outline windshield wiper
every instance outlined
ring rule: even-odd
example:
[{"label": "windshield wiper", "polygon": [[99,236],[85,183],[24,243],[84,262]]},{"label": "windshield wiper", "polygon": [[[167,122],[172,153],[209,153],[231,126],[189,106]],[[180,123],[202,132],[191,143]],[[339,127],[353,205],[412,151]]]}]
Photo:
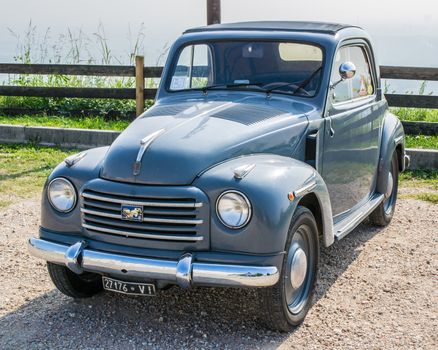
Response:
[{"label": "windshield wiper", "polygon": [[205,93],[209,90],[220,89],[230,89],[242,87],[254,87],[258,90],[266,92],[268,91],[260,86],[266,83],[237,83],[219,84],[206,86],[200,89]]}]

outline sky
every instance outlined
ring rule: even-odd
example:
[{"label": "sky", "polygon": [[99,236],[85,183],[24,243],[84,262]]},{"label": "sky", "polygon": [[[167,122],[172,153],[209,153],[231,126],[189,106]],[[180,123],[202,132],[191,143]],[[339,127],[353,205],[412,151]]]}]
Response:
[{"label": "sky", "polygon": [[[60,0],[0,0],[0,62],[13,62],[16,55],[20,53],[17,43],[24,44],[30,21],[33,28],[32,41],[33,61],[52,61],[58,52],[59,56],[66,56],[61,51],[69,48],[68,30],[72,33],[72,38],[81,43],[80,59],[85,61],[91,56],[100,60],[103,56],[98,35],[105,38],[114,64],[129,62],[129,54],[133,49],[137,37],[140,38],[139,52],[145,56],[146,65],[163,64],[167,48],[185,29],[206,24],[206,0],[76,0],[72,1]],[[363,27],[372,35],[380,64],[386,65],[438,67],[438,0],[368,0],[363,2],[347,0],[308,0],[304,1],[288,0],[222,0],[222,22],[256,20],[303,20],[328,21],[355,24]],[[42,50],[38,50],[42,42],[46,43]]]}]

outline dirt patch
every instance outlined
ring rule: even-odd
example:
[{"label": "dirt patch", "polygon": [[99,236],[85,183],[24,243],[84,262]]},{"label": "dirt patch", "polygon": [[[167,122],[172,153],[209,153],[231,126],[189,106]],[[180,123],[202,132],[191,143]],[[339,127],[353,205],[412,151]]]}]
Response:
[{"label": "dirt patch", "polygon": [[400,199],[393,221],[389,227],[382,229],[363,224],[344,239],[321,252],[321,267],[316,300],[304,324],[289,335],[266,331],[257,320],[258,301],[254,292],[250,290],[200,288],[184,291],[176,287],[160,292],[157,298],[135,298],[106,293],[77,303],[56,291],[49,280],[44,263],[27,255],[26,240],[37,232],[39,217],[39,199],[32,199],[4,209],[0,213],[0,273],[2,284],[0,290],[0,349],[26,348],[31,349],[62,348],[101,349],[116,348],[131,349],[146,348],[157,349],[180,348],[250,349],[281,348],[339,348],[352,349],[437,348],[438,310],[437,278],[438,224],[438,205],[411,199]]}]

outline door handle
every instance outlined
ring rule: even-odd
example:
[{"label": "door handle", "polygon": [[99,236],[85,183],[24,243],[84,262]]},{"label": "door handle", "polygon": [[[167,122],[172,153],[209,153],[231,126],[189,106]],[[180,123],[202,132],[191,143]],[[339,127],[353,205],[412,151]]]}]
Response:
[{"label": "door handle", "polygon": [[335,131],[332,126],[332,121],[331,117],[328,117],[329,127],[329,133],[330,137],[333,137],[335,135]]}]

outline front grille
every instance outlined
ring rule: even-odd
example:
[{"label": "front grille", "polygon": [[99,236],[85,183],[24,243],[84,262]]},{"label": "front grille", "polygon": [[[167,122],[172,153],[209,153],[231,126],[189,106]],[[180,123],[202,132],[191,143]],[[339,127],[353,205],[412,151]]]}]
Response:
[{"label": "front grille", "polygon": [[[132,195],[118,193],[110,193],[85,188],[81,194],[81,204],[82,226],[94,239],[105,240],[104,237],[125,238],[124,245],[138,245],[131,243],[139,240],[143,242],[147,241],[156,243],[152,247],[157,247],[156,242],[164,244],[174,242],[178,242],[182,244],[205,244],[208,239],[208,216],[205,215],[208,210],[208,203],[203,202],[200,198],[181,196],[171,196],[172,191],[167,190],[164,198],[156,195],[148,196],[143,193],[136,193]],[[143,210],[143,214],[139,221],[133,221],[122,219],[122,205],[141,206]],[[127,193],[129,185],[121,185],[126,187]],[[140,245],[145,247],[145,243]]]}]

